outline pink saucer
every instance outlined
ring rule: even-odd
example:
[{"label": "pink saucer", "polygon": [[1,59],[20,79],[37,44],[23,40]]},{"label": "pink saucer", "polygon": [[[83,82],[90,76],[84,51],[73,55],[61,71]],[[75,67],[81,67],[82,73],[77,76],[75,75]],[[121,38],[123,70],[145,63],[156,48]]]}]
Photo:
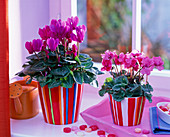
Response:
[{"label": "pink saucer", "polygon": [[[135,128],[140,127],[138,128],[151,130],[150,126],[149,109],[150,107],[157,106],[155,105],[159,102],[170,102],[170,99],[165,97],[153,97],[152,100],[153,100],[152,103],[150,103],[146,100],[145,106],[142,119],[141,124],[137,126],[126,127],[115,125],[113,122],[111,113],[109,99],[107,98],[102,101],[98,104],[91,107],[82,112],[81,115],[82,117],[88,125],[96,125],[100,128],[99,129],[106,131],[108,133],[116,134],[117,136],[136,137],[141,137],[142,133],[138,134],[134,132]],[[162,135],[155,135],[151,132],[152,133],[148,134],[148,137],[162,137]],[[167,137],[170,135],[165,135],[163,136]]]}]

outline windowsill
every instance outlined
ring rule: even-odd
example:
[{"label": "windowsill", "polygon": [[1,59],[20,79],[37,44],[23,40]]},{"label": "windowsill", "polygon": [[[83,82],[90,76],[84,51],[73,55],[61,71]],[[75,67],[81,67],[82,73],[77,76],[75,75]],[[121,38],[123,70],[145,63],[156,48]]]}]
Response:
[{"label": "windowsill", "polygon": [[[83,124],[86,124],[80,115],[79,114],[79,119],[77,123],[66,125],[54,125],[45,123],[44,119],[43,118],[42,112],[41,111],[38,115],[32,118],[25,120],[19,120],[11,119],[11,131],[12,137],[52,137],[77,137],[77,135],[72,132],[68,134],[62,132],[64,127],[79,126]],[[96,90],[95,88],[88,86],[90,85],[85,85],[84,87],[84,91],[82,100],[80,112],[81,112],[94,105],[98,103],[102,100],[105,99],[98,95],[98,89]],[[87,137],[98,137],[96,132],[87,133],[83,132],[89,136]],[[91,92],[91,90],[94,90],[94,92]]]},{"label": "windowsill", "polygon": [[[84,124],[86,124],[85,123],[81,117],[79,117],[79,121],[71,125],[54,125],[45,123],[42,113],[40,112],[38,115],[33,118],[25,120],[17,120],[11,119],[11,126],[12,132],[11,130],[12,137],[50,137],[57,137],[55,136],[61,137],[65,137],[66,135],[63,131],[62,131],[64,127],[68,126],[70,127],[74,125],[74,126],[78,126]],[[68,137],[74,137],[74,135],[76,136],[73,132],[69,134],[67,134]],[[92,135],[95,136],[95,134]]]}]

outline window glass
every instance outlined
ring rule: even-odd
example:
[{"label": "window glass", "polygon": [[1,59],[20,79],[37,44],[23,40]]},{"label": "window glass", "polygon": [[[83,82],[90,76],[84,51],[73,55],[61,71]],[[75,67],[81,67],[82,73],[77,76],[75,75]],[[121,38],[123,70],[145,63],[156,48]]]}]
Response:
[{"label": "window glass", "polygon": [[78,0],[78,16],[87,23],[87,34],[86,43],[82,46],[81,47],[81,52],[87,53],[92,57],[94,61],[100,62],[101,60],[100,54],[104,52],[104,51],[108,49],[113,50],[118,50],[124,52],[131,51],[132,35],[132,0],[82,0]]},{"label": "window glass", "polygon": [[142,49],[147,55],[151,57],[154,56],[160,56],[163,58],[165,65],[164,64],[165,69],[170,69],[170,16],[169,12],[170,4],[170,0],[142,0],[142,44]]}]

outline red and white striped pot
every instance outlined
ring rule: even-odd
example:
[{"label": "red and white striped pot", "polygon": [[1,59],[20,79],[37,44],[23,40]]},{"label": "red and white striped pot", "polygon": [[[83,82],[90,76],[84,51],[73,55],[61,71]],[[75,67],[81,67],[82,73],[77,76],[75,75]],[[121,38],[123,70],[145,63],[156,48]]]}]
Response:
[{"label": "red and white striped pot", "polygon": [[109,94],[109,97],[111,109],[113,120],[113,121],[116,125],[123,126],[132,126],[139,125],[141,122],[143,111],[144,110],[145,98],[144,96],[140,97],[124,98],[125,99],[119,102],[118,102],[113,99],[112,95]]},{"label": "red and white striped pot", "polygon": [[47,85],[42,88],[38,82],[38,86],[40,99],[42,110],[45,122],[50,124],[59,125],[64,125],[73,123],[77,121],[78,120],[79,112],[82,96],[83,86],[79,84],[73,84],[72,88],[65,88],[60,86],[58,87],[53,88],[49,89]]}]

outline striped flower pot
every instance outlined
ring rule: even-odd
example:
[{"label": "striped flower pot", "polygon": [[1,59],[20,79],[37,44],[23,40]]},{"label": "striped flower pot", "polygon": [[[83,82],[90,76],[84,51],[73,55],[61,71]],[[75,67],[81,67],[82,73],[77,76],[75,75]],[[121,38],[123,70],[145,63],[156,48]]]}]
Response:
[{"label": "striped flower pot", "polygon": [[111,109],[112,113],[113,121],[116,125],[123,126],[132,126],[139,125],[141,122],[142,115],[144,107],[145,101],[145,97],[141,96],[143,97],[138,97],[126,98],[120,102],[115,101],[112,97],[113,96],[109,94],[109,97]]},{"label": "striped flower pot", "polygon": [[45,122],[50,124],[59,125],[64,125],[73,123],[77,121],[78,120],[79,112],[82,96],[82,88],[83,86],[79,84],[73,84],[72,88],[65,88],[60,86],[58,87],[53,88],[49,89],[47,85],[42,88],[39,83],[38,85],[39,93],[42,110]]}]

